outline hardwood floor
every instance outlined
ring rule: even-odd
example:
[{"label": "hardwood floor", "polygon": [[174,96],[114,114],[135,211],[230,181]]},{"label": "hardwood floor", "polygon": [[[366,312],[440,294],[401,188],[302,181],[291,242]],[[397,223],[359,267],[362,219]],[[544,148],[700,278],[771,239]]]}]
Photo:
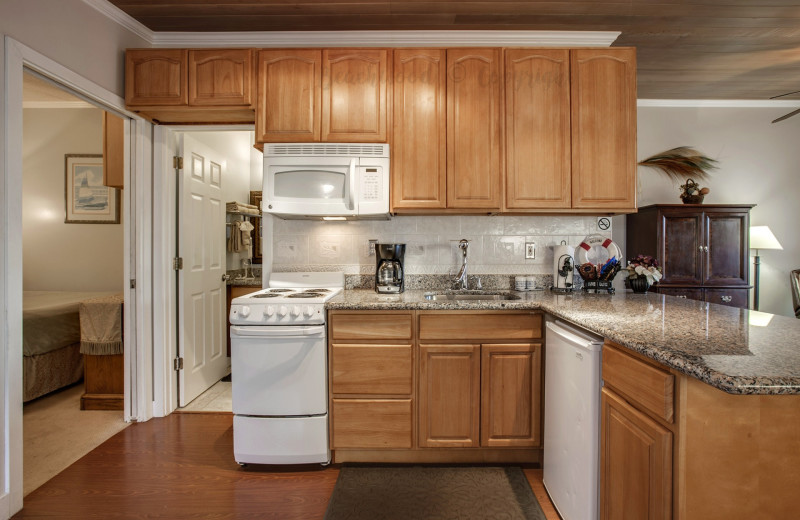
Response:
[{"label": "hardwood floor", "polygon": [[[45,518],[72,519],[206,518],[223,519],[314,519],[323,517],[339,472],[338,466],[323,467],[316,465],[301,469],[297,467],[241,468],[233,461],[232,414],[182,413],[130,426],[104,443],[25,498],[23,510],[12,518],[17,519]],[[541,470],[526,468],[525,473],[548,519],[559,520],[542,487]]]}]

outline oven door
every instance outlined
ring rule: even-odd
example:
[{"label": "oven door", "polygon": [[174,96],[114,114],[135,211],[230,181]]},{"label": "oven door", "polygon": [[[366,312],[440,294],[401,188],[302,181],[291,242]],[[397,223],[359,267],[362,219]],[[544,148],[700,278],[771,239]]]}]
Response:
[{"label": "oven door", "polygon": [[264,212],[280,216],[354,216],[358,214],[358,201],[355,195],[358,163],[357,158],[340,157],[304,157],[300,158],[282,157],[278,159],[265,157],[264,168],[264,179],[262,208]]},{"label": "oven door", "polygon": [[326,337],[324,325],[307,326],[231,326],[231,345],[233,413],[237,415],[283,417],[323,415],[327,413],[327,400]]}]

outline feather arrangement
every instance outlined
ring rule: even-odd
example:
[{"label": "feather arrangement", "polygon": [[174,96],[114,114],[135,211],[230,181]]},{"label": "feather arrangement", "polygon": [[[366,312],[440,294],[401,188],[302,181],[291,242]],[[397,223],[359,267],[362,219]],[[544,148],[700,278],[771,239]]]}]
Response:
[{"label": "feather arrangement", "polygon": [[685,146],[681,146],[650,157],[637,164],[658,169],[665,173],[672,180],[681,180],[691,177],[702,181],[707,180],[709,176],[708,171],[717,168],[717,161],[700,154],[700,152],[690,147]]}]

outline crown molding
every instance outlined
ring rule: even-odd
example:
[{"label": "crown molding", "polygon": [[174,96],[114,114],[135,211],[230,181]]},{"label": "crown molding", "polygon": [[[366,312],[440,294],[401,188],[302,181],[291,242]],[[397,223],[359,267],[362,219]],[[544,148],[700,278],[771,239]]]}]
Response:
[{"label": "crown molding", "polygon": [[97,109],[98,107],[90,103],[83,101],[23,101],[23,109],[81,109],[92,108]]},{"label": "crown molding", "polygon": [[712,108],[785,108],[800,107],[800,99],[796,100],[705,100],[673,99],[637,99],[637,107],[676,107],[697,108],[701,107]]},{"label": "crown molding", "polygon": [[190,47],[194,46],[211,47],[234,46],[279,47],[341,47],[394,46],[411,47],[434,46],[459,47],[478,46],[594,47],[609,47],[621,33],[617,31],[547,31],[435,30],[391,30],[387,31],[273,31],[249,32],[153,32],[153,44],[159,46]]},{"label": "crown molding", "polygon": [[81,0],[86,4],[136,35],[152,44],[154,40],[154,32],[108,1],[106,0]]}]

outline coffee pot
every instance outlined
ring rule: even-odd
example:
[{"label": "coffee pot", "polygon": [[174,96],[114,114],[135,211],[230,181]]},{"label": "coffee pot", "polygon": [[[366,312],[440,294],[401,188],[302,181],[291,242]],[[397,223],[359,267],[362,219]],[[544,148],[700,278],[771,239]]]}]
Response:
[{"label": "coffee pot", "polygon": [[405,250],[405,244],[375,244],[376,262],[375,289],[379,293],[400,293],[404,291],[403,259]]}]

